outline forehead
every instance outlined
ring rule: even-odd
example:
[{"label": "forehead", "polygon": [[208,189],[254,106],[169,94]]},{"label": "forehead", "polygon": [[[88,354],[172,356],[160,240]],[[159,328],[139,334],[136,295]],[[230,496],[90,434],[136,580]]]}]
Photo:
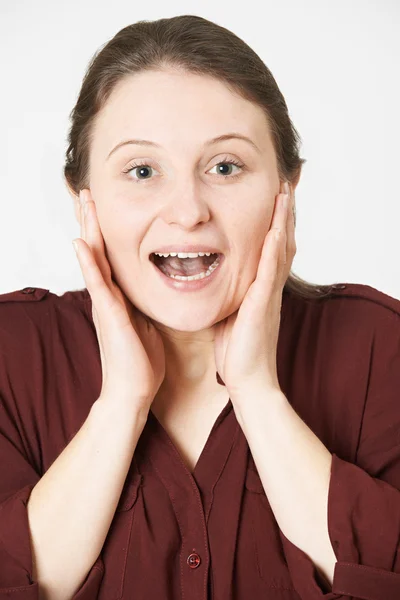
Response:
[{"label": "forehead", "polygon": [[271,145],[268,123],[261,107],[242,97],[223,82],[212,77],[179,71],[169,70],[167,71],[147,71],[126,77],[116,85],[107,102],[97,116],[93,133],[93,143],[99,147],[109,148],[128,136],[139,138],[151,139],[165,146],[174,142],[196,143],[232,131],[251,137],[261,150],[270,151]]}]

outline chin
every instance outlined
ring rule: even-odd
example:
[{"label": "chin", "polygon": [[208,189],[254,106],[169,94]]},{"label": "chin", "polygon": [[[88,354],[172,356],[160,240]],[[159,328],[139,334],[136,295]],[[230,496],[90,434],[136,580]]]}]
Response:
[{"label": "chin", "polygon": [[210,319],[209,311],[202,315],[194,315],[189,311],[187,315],[181,313],[171,316],[170,314],[163,319],[155,319],[150,317],[156,328],[162,329],[166,328],[188,333],[193,332],[197,332],[203,330],[211,329],[220,319]]}]

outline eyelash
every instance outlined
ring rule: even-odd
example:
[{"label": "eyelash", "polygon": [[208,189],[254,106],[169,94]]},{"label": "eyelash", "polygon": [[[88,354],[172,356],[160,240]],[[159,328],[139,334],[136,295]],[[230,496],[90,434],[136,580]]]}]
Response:
[{"label": "eyelash", "polygon": [[[242,175],[243,170],[246,168],[244,164],[237,160],[226,157],[226,158],[218,162],[215,166],[222,164],[232,164],[242,169],[242,171],[236,174],[232,175],[228,175],[220,174],[225,179],[231,179],[236,178]],[[127,174],[132,170],[139,167],[146,166],[151,166],[144,161],[135,162],[130,164],[127,168],[122,171],[122,173]],[[147,178],[142,180],[138,179],[134,183],[144,182],[148,180]]]}]

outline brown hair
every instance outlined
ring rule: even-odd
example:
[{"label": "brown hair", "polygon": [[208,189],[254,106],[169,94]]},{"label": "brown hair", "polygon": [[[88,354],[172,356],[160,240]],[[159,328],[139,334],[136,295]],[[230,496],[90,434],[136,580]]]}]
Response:
[{"label": "brown hair", "polygon": [[[190,15],[182,15],[153,21],[139,21],[122,29],[107,43],[94,54],[87,68],[76,104],[70,114],[71,125],[68,137],[64,175],[68,186],[74,194],[78,195],[81,189],[89,187],[89,150],[95,117],[106,103],[115,86],[128,76],[148,70],[159,70],[170,67],[213,77],[225,83],[231,90],[261,107],[269,125],[276,154],[280,180],[286,180],[293,184],[298,183],[302,166],[307,160],[299,156],[300,137],[289,116],[285,100],[271,72],[258,55],[241,39],[229,30],[200,16]],[[302,279],[291,271],[283,289],[306,299],[316,299],[330,295],[333,286],[312,284]]]}]

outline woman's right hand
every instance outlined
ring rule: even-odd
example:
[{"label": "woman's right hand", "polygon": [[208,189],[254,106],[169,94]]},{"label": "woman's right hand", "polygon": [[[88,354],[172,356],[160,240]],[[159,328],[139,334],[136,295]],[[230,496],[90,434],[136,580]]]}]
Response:
[{"label": "woman's right hand", "polygon": [[132,304],[113,280],[109,263],[106,256],[103,236],[98,222],[96,208],[89,189],[84,189],[80,194],[86,205],[86,216],[82,206],[80,210],[81,238],[76,239],[78,261],[92,302],[92,313],[100,350],[102,370],[102,387],[100,397],[110,399],[117,404],[122,403],[147,416],[151,404],[165,376],[165,355],[162,337],[151,321]]}]

